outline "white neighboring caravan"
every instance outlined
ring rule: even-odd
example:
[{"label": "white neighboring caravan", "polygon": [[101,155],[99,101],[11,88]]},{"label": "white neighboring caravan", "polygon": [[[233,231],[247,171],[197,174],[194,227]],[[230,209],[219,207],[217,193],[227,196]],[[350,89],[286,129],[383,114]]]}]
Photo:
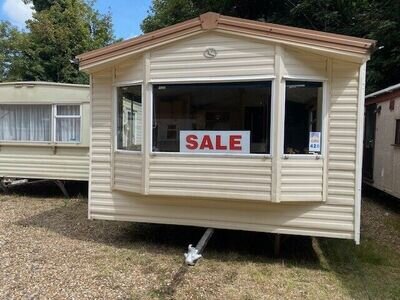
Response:
[{"label": "white neighboring caravan", "polygon": [[0,178],[46,179],[88,181],[89,175],[89,154],[90,94],[88,85],[69,84],[45,82],[6,82],[0,84]]},{"label": "white neighboring caravan", "polygon": [[365,102],[366,106],[365,123],[364,153],[363,174],[364,183],[400,199],[400,83],[365,96]]}]

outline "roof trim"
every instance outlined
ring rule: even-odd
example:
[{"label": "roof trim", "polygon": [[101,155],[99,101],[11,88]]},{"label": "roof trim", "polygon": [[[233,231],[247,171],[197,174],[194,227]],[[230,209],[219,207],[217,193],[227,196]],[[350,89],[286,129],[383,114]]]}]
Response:
[{"label": "roof trim", "polygon": [[247,34],[269,38],[284,42],[297,43],[312,46],[317,46],[332,50],[341,51],[357,56],[363,55],[368,57],[375,47],[377,41],[336,34],[287,26],[261,22],[226,16],[211,12],[208,12],[196,18],[161,29],[102,48],[85,53],[77,56],[81,69],[87,69],[96,64],[101,64],[106,61],[110,61],[124,55],[146,49],[187,36],[211,30],[219,30],[236,33]]},{"label": "roof trim", "polygon": [[16,86],[34,86],[32,85],[39,86],[52,86],[67,87],[86,88],[90,88],[90,85],[78,84],[61,83],[53,82],[33,81],[15,81],[13,82],[0,82],[0,87],[3,86],[7,86],[11,85]]},{"label": "roof trim", "polygon": [[398,84],[387,88],[368,95],[366,96],[365,103],[366,106],[372,104],[384,102],[398,98],[400,98],[400,84]]},{"label": "roof trim", "polygon": [[365,97],[367,99],[373,97],[375,97],[379,95],[395,91],[395,90],[400,89],[400,83],[398,83],[398,84],[390,86],[386,88],[375,92],[370,94]]}]

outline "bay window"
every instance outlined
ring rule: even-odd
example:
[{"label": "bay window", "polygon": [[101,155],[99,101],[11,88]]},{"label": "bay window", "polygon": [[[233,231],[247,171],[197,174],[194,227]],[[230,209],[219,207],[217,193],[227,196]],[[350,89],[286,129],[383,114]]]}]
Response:
[{"label": "bay window", "polygon": [[[211,139],[204,142],[207,152],[229,152],[229,136],[225,142],[226,133],[232,133],[231,142],[238,143],[234,138],[241,134],[246,137],[248,144],[243,146],[249,153],[268,154],[270,150],[271,82],[262,82],[220,83],[182,84],[153,85],[153,152],[182,152],[182,147],[180,141],[184,132],[190,140],[192,138],[190,133],[199,133],[196,137],[207,137]],[[202,145],[200,141],[196,142],[192,139],[193,145]]]},{"label": "bay window", "polygon": [[284,154],[316,154],[321,153],[322,125],[323,86],[321,82],[297,81],[286,81],[285,113],[284,142]]},{"label": "bay window", "polygon": [[133,86],[118,87],[117,90],[117,149],[137,151],[141,151],[142,143],[142,103],[141,86],[137,85]]}]

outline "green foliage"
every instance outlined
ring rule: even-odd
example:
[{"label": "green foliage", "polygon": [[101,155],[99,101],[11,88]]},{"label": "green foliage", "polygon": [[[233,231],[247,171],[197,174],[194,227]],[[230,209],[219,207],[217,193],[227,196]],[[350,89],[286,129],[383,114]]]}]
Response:
[{"label": "green foliage", "polygon": [[32,3],[36,12],[40,12],[40,11],[48,9],[54,4],[58,2],[59,4],[65,1],[61,0],[24,0],[25,3]]},{"label": "green foliage", "polygon": [[379,40],[377,45],[384,47],[374,53],[368,66],[367,77],[367,92],[371,92],[400,82],[400,73],[399,69],[400,61],[400,1],[395,0],[286,0],[219,0],[154,0],[149,13],[140,26],[145,33],[161,28],[195,17],[204,12],[212,11],[227,15],[312,29]]},{"label": "green foliage", "polygon": [[106,46],[114,41],[111,18],[110,14],[104,15],[93,9],[93,3],[82,0],[61,0],[57,1],[49,0],[32,1],[36,10],[32,19],[27,21],[27,33],[8,33],[7,44],[14,54],[10,56],[9,68],[3,68],[4,73],[7,80],[35,80],[74,83],[88,83],[87,75],[79,71],[77,65],[71,63],[75,56],[84,52]]},{"label": "green foliage", "polygon": [[0,82],[6,80],[21,80],[20,76],[16,74],[18,67],[21,63],[22,59],[20,50],[20,46],[25,37],[25,34],[20,32],[8,22],[1,21],[0,24]]}]

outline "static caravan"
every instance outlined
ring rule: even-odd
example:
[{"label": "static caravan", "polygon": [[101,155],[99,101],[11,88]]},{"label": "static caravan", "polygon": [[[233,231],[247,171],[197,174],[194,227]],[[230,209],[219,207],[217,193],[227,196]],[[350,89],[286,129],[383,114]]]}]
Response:
[{"label": "static caravan", "polygon": [[364,96],[366,63],[376,42],[369,40],[235,18],[208,12],[194,19],[78,56],[80,68],[91,75],[91,132],[89,218],[99,219],[187,225],[206,227],[353,239],[358,243],[360,238],[360,205]]},{"label": "static caravan", "polygon": [[89,175],[89,129],[90,89],[88,85],[80,85],[43,82],[11,82],[7,83],[0,83],[0,177],[18,179],[42,179],[88,181]]},{"label": "static caravan", "polygon": [[364,183],[400,199],[400,84],[398,84],[365,96],[366,97],[365,104],[365,129],[364,148],[363,179]]}]

